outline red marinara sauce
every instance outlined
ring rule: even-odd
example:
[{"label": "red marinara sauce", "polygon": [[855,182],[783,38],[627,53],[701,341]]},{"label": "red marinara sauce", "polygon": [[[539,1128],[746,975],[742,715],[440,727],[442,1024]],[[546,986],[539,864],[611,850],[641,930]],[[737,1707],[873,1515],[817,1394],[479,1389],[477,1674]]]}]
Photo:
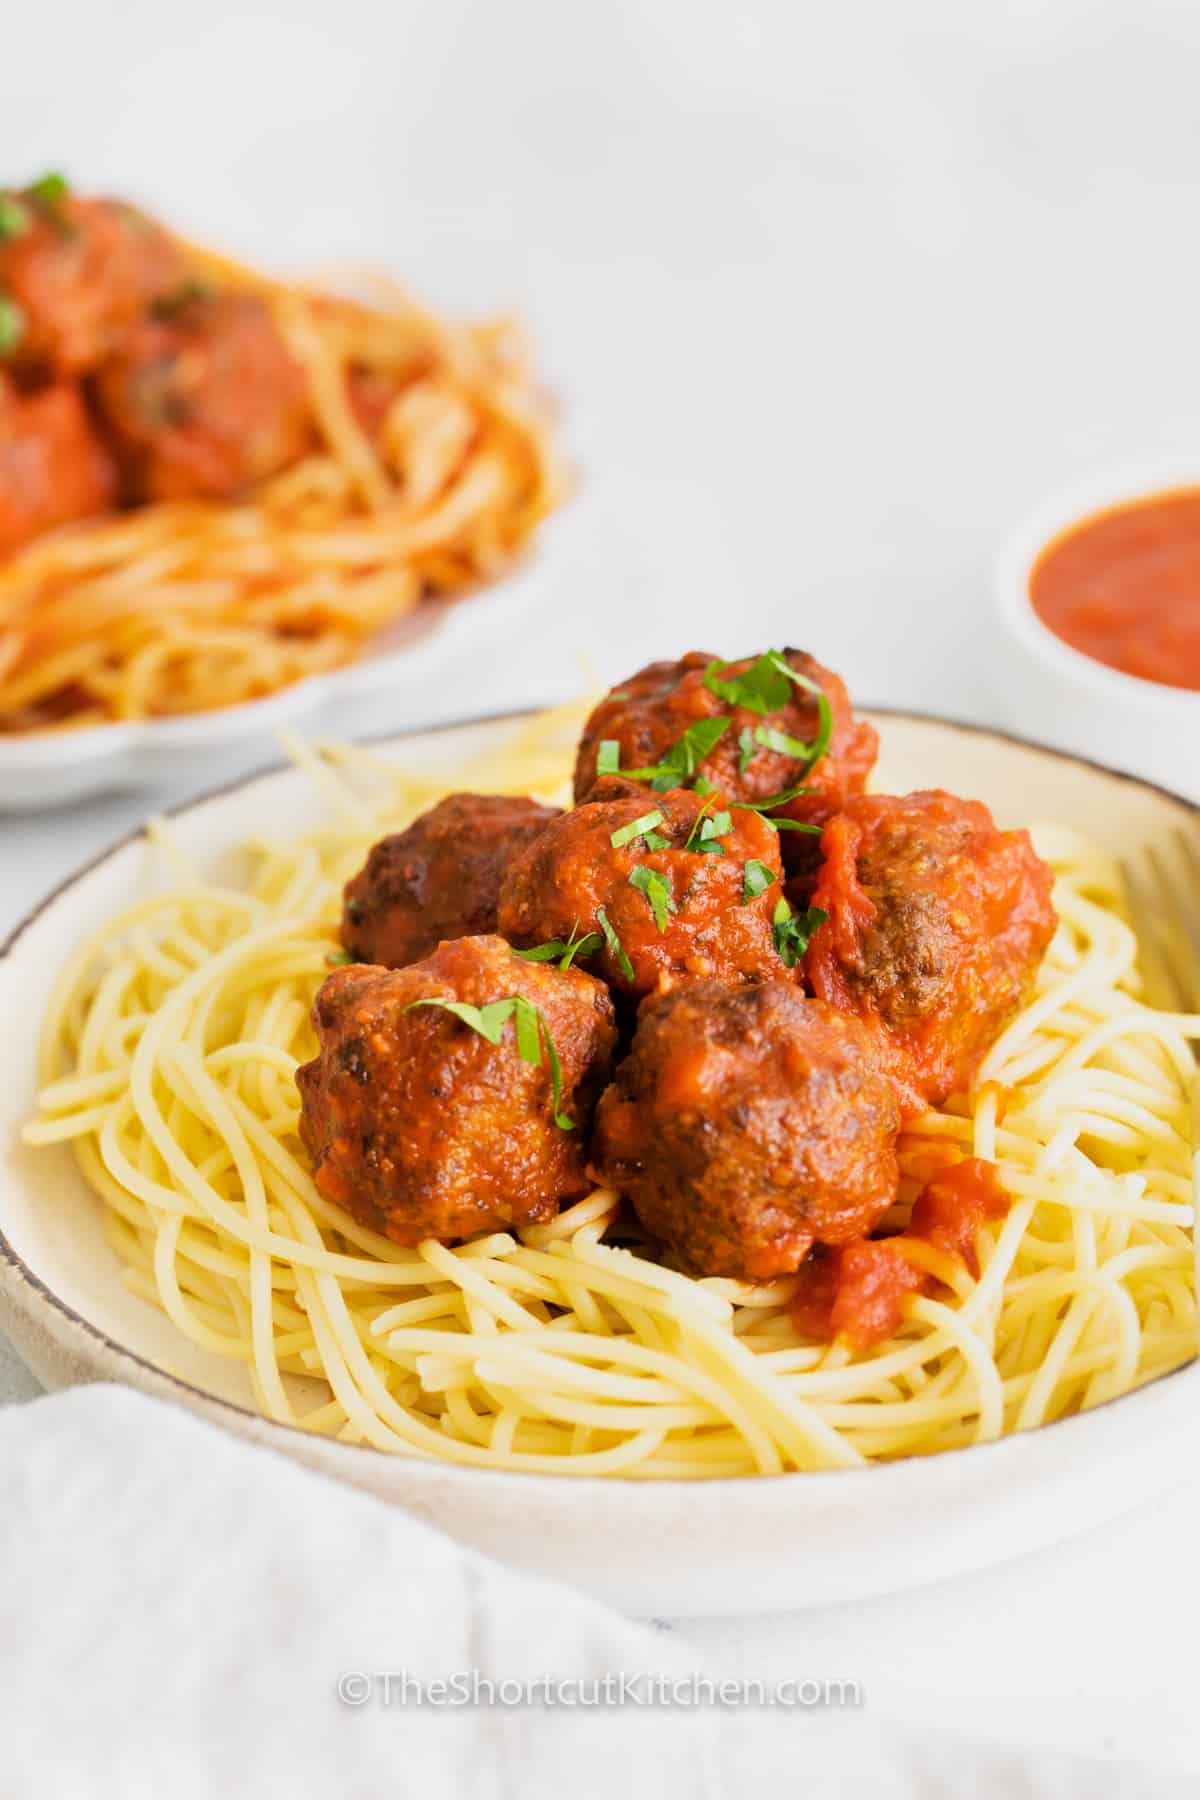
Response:
[{"label": "red marinara sauce", "polygon": [[975,1240],[984,1221],[1005,1216],[1011,1203],[990,1162],[969,1157],[934,1173],[918,1195],[907,1230],[890,1237],[865,1238],[831,1249],[815,1251],[799,1272],[800,1283],[791,1308],[796,1329],[817,1340],[841,1339],[860,1352],[894,1334],[902,1322],[908,1297],[933,1292],[938,1285],[936,1274],[911,1257],[907,1248],[919,1244],[961,1261],[973,1275],[979,1274]]},{"label": "red marinara sauce", "polygon": [[1034,566],[1029,589],[1034,612],[1057,637],[1085,655],[1122,672],[1176,688],[1200,691],[1200,486],[1152,495],[1102,512],[1072,527],[1043,550]]}]

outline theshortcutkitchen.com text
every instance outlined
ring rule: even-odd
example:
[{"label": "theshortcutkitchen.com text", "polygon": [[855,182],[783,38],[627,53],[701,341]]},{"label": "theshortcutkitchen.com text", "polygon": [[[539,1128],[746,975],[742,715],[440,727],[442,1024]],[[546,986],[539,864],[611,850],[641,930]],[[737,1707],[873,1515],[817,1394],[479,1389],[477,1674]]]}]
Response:
[{"label": "theshortcutkitchen.com text", "polygon": [[433,1678],[402,1670],[344,1670],[336,1680],[336,1697],[345,1707],[452,1708],[594,1707],[725,1708],[753,1707],[806,1709],[859,1708],[865,1703],[861,1683],[847,1678],[795,1678],[719,1677],[700,1672],[609,1671],[601,1674],[575,1677],[544,1674],[528,1677],[496,1678],[477,1669],[458,1670]]}]

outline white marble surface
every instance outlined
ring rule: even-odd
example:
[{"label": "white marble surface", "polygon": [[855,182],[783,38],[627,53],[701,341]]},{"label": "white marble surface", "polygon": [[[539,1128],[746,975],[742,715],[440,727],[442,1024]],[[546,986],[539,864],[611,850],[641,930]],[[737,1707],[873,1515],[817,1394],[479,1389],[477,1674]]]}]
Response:
[{"label": "white marble surface", "polygon": [[[1200,354],[1197,349],[1200,11],[1185,0],[1042,0],[739,4],[614,0],[606,7],[488,0],[269,5],[129,0],[119,8],[24,9],[20,55],[0,59],[0,170],[18,177],[51,165],[158,206],[187,228],[287,267],[330,258],[382,258],[438,302],[482,309],[511,302],[529,317],[543,347],[594,506],[563,527],[594,532],[588,577],[534,618],[503,663],[464,664],[394,725],[565,695],[579,684],[581,660],[607,676],[695,643],[733,652],[773,639],[809,643],[867,699],[922,706],[1056,737],[1053,702],[1032,694],[993,623],[988,569],[1002,533],[1048,490],[1117,459],[1200,449]],[[750,1673],[785,1666],[860,1677],[871,1705],[963,1720],[995,1736],[1200,1763],[1192,1669],[1198,1594],[1188,1561],[1198,1493],[1183,1492],[1146,1517],[1020,1565],[913,1597],[764,1622],[688,1627]],[[0,822],[0,933],[64,872],[176,793]],[[33,1386],[0,1349],[0,1400],[25,1399]],[[2,1057],[26,1055],[26,1035],[7,1021]]]}]

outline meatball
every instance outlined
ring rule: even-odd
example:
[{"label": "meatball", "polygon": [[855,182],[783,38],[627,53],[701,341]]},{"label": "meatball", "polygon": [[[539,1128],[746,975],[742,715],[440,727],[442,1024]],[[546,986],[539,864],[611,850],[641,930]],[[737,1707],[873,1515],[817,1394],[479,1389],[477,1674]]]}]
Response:
[{"label": "meatball", "polygon": [[[691,652],[678,661],[650,664],[603,699],[585,723],[575,770],[575,797],[585,797],[596,777],[599,744],[607,739],[617,742],[622,769],[655,766],[699,721],[728,720],[723,733],[698,764],[700,772],[734,801],[760,802],[799,784],[808,790],[777,811],[780,818],[821,825],[864,785],[877,756],[878,740],[874,727],[855,718],[843,680],[804,652],[788,648],[783,654],[789,667],[824,691],[833,718],[829,750],[811,766],[781,745],[784,738],[811,745],[819,731],[819,703],[809,689],[790,681],[764,658],[749,658],[725,665],[704,652]],[[789,869],[802,865],[812,848],[804,832],[784,831],[783,854]],[[742,705],[707,684],[707,677],[756,702]]]},{"label": "meatball", "polygon": [[80,198],[52,183],[42,183],[22,194],[5,195],[4,230],[0,242],[0,290],[16,310],[17,327],[11,353],[23,363],[39,365],[61,375],[76,376],[90,372],[113,350],[122,331],[152,301],[179,284],[188,272],[183,251],[162,228],[132,207],[113,200]]},{"label": "meatball", "polygon": [[404,830],[373,845],[364,868],[346,885],[341,939],[356,959],[395,968],[421,959],[445,940],[496,932],[499,889],[507,866],[562,812],[528,798],[497,795],[450,794]]},{"label": "meatball", "polygon": [[[431,1238],[453,1240],[491,1228],[544,1220],[588,1186],[584,1142],[597,1096],[608,1077],[616,1038],[612,1001],[602,984],[580,970],[527,964],[496,936],[446,942],[425,961],[394,971],[363,965],[343,967],[322,983],[312,1014],[320,1051],[296,1076],[302,1104],[300,1135],[312,1158],[318,1190],[362,1222],[406,1246]],[[495,1043],[437,1001],[477,1008],[515,997],[529,1003],[540,1022],[542,1064],[522,1060],[514,1017],[492,1026]],[[551,1045],[560,1071],[557,1096]]]},{"label": "meatball", "polygon": [[644,1227],[692,1274],[764,1279],[796,1271],[814,1243],[843,1244],[872,1229],[894,1199],[898,1181],[896,1140],[900,1119],[895,1090],[880,1064],[873,1036],[857,1020],[803,994],[786,978],[738,988],[718,981],[693,982],[644,1002],[630,1054],[599,1102],[593,1153],[597,1178],[628,1195]]},{"label": "meatball", "polygon": [[987,808],[936,790],[906,796],[858,796],[826,827],[821,843],[823,862],[812,899],[829,917],[811,937],[804,968],[814,994],[875,1024],[909,1111],[967,1088],[985,1051],[1030,992],[1040,960],[1055,928],[1051,873],[1034,851],[1026,830],[999,832]]},{"label": "meatball", "polygon": [[120,453],[130,497],[137,499],[229,498],[302,458],[311,444],[313,427],[304,372],[290,355],[264,301],[247,294],[213,294],[200,291],[167,310],[166,316],[147,316],[127,332],[117,353],[102,367],[95,380],[96,402]]},{"label": "meatball", "polygon": [[595,937],[588,963],[620,992],[638,997],[685,977],[717,975],[732,980],[756,980],[784,973],[772,917],[781,897],[778,833],[755,812],[731,809],[716,790],[704,796],[683,788],[657,794],[622,780],[604,779],[593,788],[590,799],[552,823],[510,866],[501,889],[498,915],[500,933],[522,948],[582,934]]},{"label": "meatball", "polygon": [[111,459],[95,433],[77,388],[65,382],[22,397],[0,376],[0,555],[6,555],[42,532],[69,521],[105,511],[115,497],[116,475]]}]

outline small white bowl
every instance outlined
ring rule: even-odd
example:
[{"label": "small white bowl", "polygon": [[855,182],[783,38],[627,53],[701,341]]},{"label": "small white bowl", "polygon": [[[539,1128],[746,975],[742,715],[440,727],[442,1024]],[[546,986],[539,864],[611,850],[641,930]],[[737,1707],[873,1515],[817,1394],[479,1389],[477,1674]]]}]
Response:
[{"label": "small white bowl", "polygon": [[1025,680],[1019,699],[1022,722],[1049,721],[1040,729],[1064,748],[1162,783],[1200,800],[1200,692],[1176,688],[1121,672],[1084,654],[1055,635],[1035,612],[1030,595],[1030,576],[1041,554],[1063,533],[1114,507],[1183,488],[1200,488],[1200,463],[1175,460],[1135,464],[1075,484],[1039,507],[1006,541],[996,562],[995,581],[1001,619],[1020,656]]}]

